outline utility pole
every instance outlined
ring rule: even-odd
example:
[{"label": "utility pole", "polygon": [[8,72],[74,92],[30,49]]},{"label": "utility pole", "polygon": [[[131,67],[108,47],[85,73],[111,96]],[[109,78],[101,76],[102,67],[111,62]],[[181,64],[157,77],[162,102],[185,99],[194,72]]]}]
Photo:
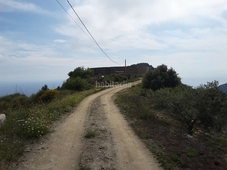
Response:
[{"label": "utility pole", "polygon": [[126,74],[126,58],[125,60],[125,76]]}]

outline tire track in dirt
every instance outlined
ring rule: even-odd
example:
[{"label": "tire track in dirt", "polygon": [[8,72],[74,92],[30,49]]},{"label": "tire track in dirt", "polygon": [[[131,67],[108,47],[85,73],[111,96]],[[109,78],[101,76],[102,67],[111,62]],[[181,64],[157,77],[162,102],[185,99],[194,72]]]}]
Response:
[{"label": "tire track in dirt", "polygon": [[103,105],[101,105],[100,97],[96,99],[95,99],[91,106],[90,111],[90,113],[87,121],[86,126],[85,134],[88,136],[84,138],[84,146],[80,159],[79,165],[81,169],[87,169],[98,170],[102,169],[107,170],[114,170],[119,169],[118,166],[117,162],[116,153],[110,127],[109,123],[107,120],[106,113],[104,112]]}]

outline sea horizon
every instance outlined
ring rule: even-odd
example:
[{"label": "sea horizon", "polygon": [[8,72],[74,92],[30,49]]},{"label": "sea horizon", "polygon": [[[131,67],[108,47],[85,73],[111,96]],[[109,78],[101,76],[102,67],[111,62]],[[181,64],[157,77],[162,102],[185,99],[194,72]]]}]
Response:
[{"label": "sea horizon", "polygon": [[[17,93],[24,94],[29,97],[33,94],[37,93],[44,85],[47,85],[49,89],[55,89],[59,86],[61,87],[63,83],[66,80],[49,80],[47,81],[43,80],[41,81],[17,81],[19,82],[10,81],[0,82],[0,97],[2,97],[8,95]],[[182,80],[182,83],[193,87],[197,87],[202,84],[206,84],[208,82],[215,81],[211,78],[184,78]],[[219,79],[219,85],[226,83],[226,81],[222,79]]]},{"label": "sea horizon", "polygon": [[61,87],[63,80],[55,80],[51,81],[30,81],[12,82],[0,82],[0,97],[2,97],[8,95],[17,93],[24,94],[29,97],[30,96],[33,94],[37,93],[44,85],[47,85],[49,89],[55,89],[59,86]]}]

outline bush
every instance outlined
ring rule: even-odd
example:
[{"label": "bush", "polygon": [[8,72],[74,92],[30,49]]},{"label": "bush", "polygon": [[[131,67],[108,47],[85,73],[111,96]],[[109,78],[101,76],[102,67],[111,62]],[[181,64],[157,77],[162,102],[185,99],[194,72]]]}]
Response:
[{"label": "bush", "polygon": [[70,78],[75,78],[79,77],[83,79],[86,79],[92,76],[93,76],[93,71],[92,70],[88,68],[89,69],[85,69],[84,67],[79,67],[75,69],[74,70],[74,71],[69,72],[68,75]]},{"label": "bush", "polygon": [[22,107],[28,104],[30,101],[28,97],[26,95],[18,93],[16,93],[14,94],[9,95],[2,97],[0,97],[0,112],[10,108],[15,108]]},{"label": "bush", "polygon": [[197,90],[199,101],[196,106],[200,113],[199,116],[202,125],[203,125],[207,128],[214,128],[220,131],[225,124],[226,126],[227,118],[226,112],[227,108],[227,99],[226,95],[221,92],[218,88],[218,84],[217,80],[212,82],[208,82],[208,83],[197,88]]},{"label": "bush", "polygon": [[177,87],[173,89],[169,88],[165,88],[155,91],[152,95],[151,99],[153,104],[155,108],[167,110],[172,112],[175,116],[179,120],[187,125],[189,134],[193,134],[194,125],[199,124],[203,126],[208,129],[215,129],[219,131],[227,124],[227,117],[226,113],[227,109],[227,100],[226,95],[219,91],[217,82],[214,81],[205,85],[200,86],[199,88],[193,89],[192,87],[183,85]]},{"label": "bush", "polygon": [[155,69],[148,72],[144,77],[142,81],[142,84],[143,88],[150,89],[154,90],[154,91],[159,89],[161,88],[170,87],[172,88],[177,86],[181,84],[180,76],[179,78],[178,75],[175,70],[171,69],[173,68],[168,69],[166,65],[160,65]]},{"label": "bush", "polygon": [[44,102],[49,102],[56,98],[59,94],[59,91],[57,90],[48,90],[44,91],[40,97],[40,100]]},{"label": "bush", "polygon": [[80,91],[85,90],[87,86],[87,84],[86,80],[79,78],[81,77],[77,77],[75,78],[70,78],[66,80],[67,81],[63,83],[62,88],[63,89],[73,90]]}]

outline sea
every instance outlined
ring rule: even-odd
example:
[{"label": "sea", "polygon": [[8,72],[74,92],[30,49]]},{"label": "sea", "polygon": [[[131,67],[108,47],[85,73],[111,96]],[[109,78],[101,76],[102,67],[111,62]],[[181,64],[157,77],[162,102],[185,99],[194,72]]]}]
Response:
[{"label": "sea", "polygon": [[64,80],[57,80],[55,81],[48,81],[30,82],[0,82],[0,97],[16,93],[19,93],[24,94],[29,97],[30,96],[33,94],[37,93],[44,85],[47,85],[49,89],[54,89],[58,87],[59,85],[61,88],[63,81]]},{"label": "sea", "polygon": [[[49,89],[54,89],[58,87],[59,86],[61,87],[64,80],[46,81],[20,82],[1,82],[1,79],[0,82],[0,97],[16,93],[19,93],[24,94],[29,97],[30,96],[33,94],[37,93],[44,85],[47,85]],[[215,79],[209,78],[211,79],[203,78],[184,78],[186,79],[182,79],[182,83],[189,85],[193,87],[197,87],[202,84],[205,84],[214,80]],[[226,83],[226,79],[219,79],[219,85]]]}]

